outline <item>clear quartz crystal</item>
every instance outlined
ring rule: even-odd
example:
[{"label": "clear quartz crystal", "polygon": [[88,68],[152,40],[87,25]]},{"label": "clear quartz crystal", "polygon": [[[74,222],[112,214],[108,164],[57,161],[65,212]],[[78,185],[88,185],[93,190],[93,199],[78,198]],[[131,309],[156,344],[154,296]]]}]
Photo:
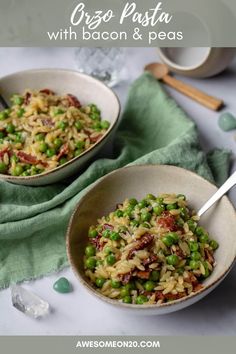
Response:
[{"label": "clear quartz crystal", "polygon": [[15,308],[29,316],[36,318],[43,317],[49,313],[49,304],[38,296],[36,295],[32,292],[18,285],[12,285],[11,288],[12,303]]}]

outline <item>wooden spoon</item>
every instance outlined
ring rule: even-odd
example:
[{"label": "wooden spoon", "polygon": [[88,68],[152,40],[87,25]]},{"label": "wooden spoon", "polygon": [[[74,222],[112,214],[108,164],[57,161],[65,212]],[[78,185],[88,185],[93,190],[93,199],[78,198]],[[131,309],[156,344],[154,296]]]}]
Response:
[{"label": "wooden spoon", "polygon": [[199,103],[206,107],[215,111],[220,110],[224,104],[223,100],[218,99],[203,92],[181,81],[176,79],[169,75],[169,71],[168,67],[164,64],[156,63],[151,63],[145,67],[145,70],[151,72],[156,79],[161,80],[168,85]]}]

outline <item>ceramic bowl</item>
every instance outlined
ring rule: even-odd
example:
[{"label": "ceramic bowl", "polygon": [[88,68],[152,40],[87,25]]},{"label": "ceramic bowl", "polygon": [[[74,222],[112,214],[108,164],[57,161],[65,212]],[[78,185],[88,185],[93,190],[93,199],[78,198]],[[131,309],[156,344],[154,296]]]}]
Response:
[{"label": "ceramic bowl", "polygon": [[52,170],[35,176],[23,177],[17,177],[0,174],[0,178],[13,183],[27,185],[44,185],[57,182],[80,171],[83,166],[97,153],[110,137],[118,121],[120,110],[120,104],[118,99],[114,92],[101,82],[87,75],[70,70],[58,69],[37,69],[14,73],[0,79],[0,84],[1,92],[8,103],[12,94],[23,91],[26,89],[36,89],[49,88],[59,94],[63,94],[70,93],[78,97],[82,104],[96,103],[101,110],[103,117],[111,123],[110,127],[103,138],[79,156],[67,162],[67,163]]},{"label": "ceramic bowl", "polygon": [[234,58],[236,54],[236,48],[216,48],[204,47],[200,48],[196,47],[189,47],[187,48],[158,48],[158,54],[162,62],[163,62],[169,67],[170,71],[186,76],[198,78],[204,78],[211,77],[218,74],[227,68],[230,64]]},{"label": "ceramic bowl", "polygon": [[212,274],[204,283],[204,288],[194,294],[172,302],[159,305],[141,305],[125,304],[118,301],[110,299],[102,295],[93,287],[84,274],[83,265],[83,257],[85,245],[88,241],[87,234],[90,225],[96,224],[96,220],[102,216],[114,210],[116,204],[123,201],[124,199],[134,197],[138,199],[145,197],[147,193],[159,194],[162,193],[168,193],[185,194],[188,199],[190,207],[198,210],[217,189],[215,186],[204,179],[193,173],[183,169],[171,166],[159,165],[148,165],[144,166],[133,166],[117,170],[107,175],[98,181],[81,200],[74,212],[70,221],[67,233],[67,251],[70,263],[74,272],[84,287],[92,294],[101,300],[117,308],[132,311],[139,314],[152,315],[163,314],[176,311],[191,305],[201,299],[213,290],[225,277],[232,267],[236,257],[236,239],[235,235],[236,223],[235,210],[227,197],[223,197],[219,203],[211,208],[207,213],[202,216],[201,223],[218,242],[220,246],[215,255],[217,264]]}]

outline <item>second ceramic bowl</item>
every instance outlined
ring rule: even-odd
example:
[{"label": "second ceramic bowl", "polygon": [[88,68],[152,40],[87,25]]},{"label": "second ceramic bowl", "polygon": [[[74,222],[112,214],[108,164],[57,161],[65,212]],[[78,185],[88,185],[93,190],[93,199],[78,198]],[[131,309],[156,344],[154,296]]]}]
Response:
[{"label": "second ceramic bowl", "polygon": [[39,90],[44,88],[48,88],[54,91],[58,94],[64,94],[69,93],[74,95],[84,104],[95,103],[101,110],[103,118],[110,122],[110,127],[104,136],[94,145],[79,156],[52,170],[38,175],[26,177],[18,177],[1,174],[0,178],[13,183],[25,185],[44,185],[57,182],[80,171],[83,166],[97,153],[109,138],[118,121],[120,110],[120,104],[118,99],[114,92],[101,82],[87,75],[79,73],[75,71],[62,69],[34,69],[15,73],[0,79],[0,83],[1,93],[8,102],[13,93],[20,93],[27,89]]},{"label": "second ceramic bowl", "polygon": [[201,299],[213,290],[223,280],[230,270],[235,260],[236,254],[236,239],[235,235],[236,223],[235,210],[227,197],[223,197],[219,203],[211,208],[201,219],[201,223],[218,242],[220,246],[215,255],[217,264],[212,274],[204,283],[204,288],[193,294],[181,299],[172,302],[159,305],[143,305],[125,304],[101,295],[91,284],[84,273],[83,264],[84,249],[88,241],[87,237],[89,226],[96,224],[97,219],[105,215],[114,210],[117,204],[128,198],[133,198],[142,199],[149,193],[156,194],[169,193],[184,194],[187,196],[190,207],[196,210],[200,208],[217,189],[216,187],[201,177],[189,171],[172,166],[150,165],[145,166],[134,166],[116,170],[98,181],[82,199],[78,205],[71,219],[67,234],[67,250],[70,263],[75,273],[83,286],[93,295],[105,302],[122,310],[151,315],[169,313],[191,305]]}]

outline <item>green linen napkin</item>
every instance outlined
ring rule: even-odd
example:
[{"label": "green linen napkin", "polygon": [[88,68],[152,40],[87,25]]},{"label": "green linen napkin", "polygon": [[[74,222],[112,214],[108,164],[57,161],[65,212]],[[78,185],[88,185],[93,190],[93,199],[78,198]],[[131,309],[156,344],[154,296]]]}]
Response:
[{"label": "green linen napkin", "polygon": [[67,182],[44,187],[33,187],[17,186],[0,180],[0,200],[1,204],[0,223],[0,288],[4,288],[15,282],[37,278],[58,270],[68,265],[65,247],[65,234],[69,219],[73,210],[80,199],[95,181],[108,172],[128,164],[169,164],[183,167],[196,172],[207,179],[220,184],[227,178],[230,153],[219,150],[207,157],[199,147],[196,128],[194,124],[169,96],[164,91],[161,85],[147,73],[142,76],[132,85],[121,123],[116,135],[115,144],[114,158],[101,158],[95,161],[80,175],[69,184]]}]

